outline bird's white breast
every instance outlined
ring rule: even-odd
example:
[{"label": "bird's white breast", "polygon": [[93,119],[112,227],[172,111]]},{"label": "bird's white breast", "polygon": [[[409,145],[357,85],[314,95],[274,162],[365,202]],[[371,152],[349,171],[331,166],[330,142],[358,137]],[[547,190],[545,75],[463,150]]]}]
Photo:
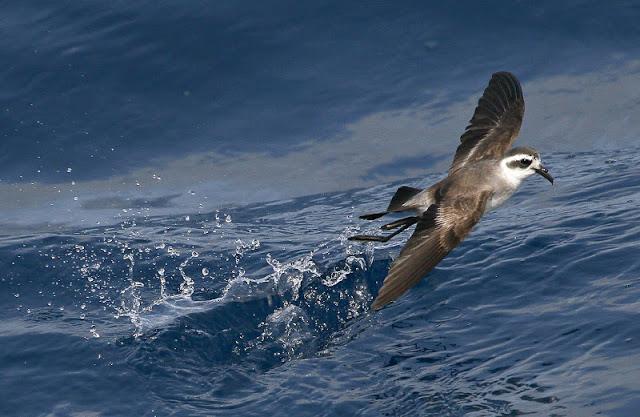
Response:
[{"label": "bird's white breast", "polygon": [[513,193],[516,189],[504,189],[504,191],[495,192],[491,198],[488,203],[485,211],[488,211],[498,207],[504,203]]},{"label": "bird's white breast", "polygon": [[508,169],[505,164],[500,164],[493,181],[493,194],[487,205],[486,211],[488,211],[498,207],[508,200],[518,187],[523,179],[513,170]]}]

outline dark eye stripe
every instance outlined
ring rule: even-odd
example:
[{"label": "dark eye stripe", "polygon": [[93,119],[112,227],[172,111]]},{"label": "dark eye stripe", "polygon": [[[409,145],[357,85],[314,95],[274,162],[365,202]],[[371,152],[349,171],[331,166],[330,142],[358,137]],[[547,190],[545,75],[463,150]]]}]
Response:
[{"label": "dark eye stripe", "polygon": [[522,158],[518,160],[513,160],[508,162],[508,167],[513,169],[518,168],[528,168],[533,161],[530,159],[526,158]]}]

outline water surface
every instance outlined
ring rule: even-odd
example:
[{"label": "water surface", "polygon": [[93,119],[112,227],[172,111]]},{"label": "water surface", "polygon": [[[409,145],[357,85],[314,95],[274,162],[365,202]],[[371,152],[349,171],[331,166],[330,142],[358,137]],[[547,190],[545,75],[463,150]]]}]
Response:
[{"label": "water surface", "polygon": [[[351,234],[376,227],[357,220],[356,215],[382,206],[400,183],[177,217],[135,215],[116,225],[45,233],[35,230],[2,235],[0,249],[2,272],[0,347],[2,415],[158,415],[478,415],[633,415],[640,392],[640,326],[637,319],[640,276],[638,210],[640,191],[636,150],[556,155],[547,161],[558,180],[553,188],[541,179],[530,179],[510,203],[483,219],[471,236],[416,287],[386,309],[374,314],[368,308],[404,238],[384,245],[354,244],[344,239]],[[422,186],[438,178],[434,176],[408,183]]]}]

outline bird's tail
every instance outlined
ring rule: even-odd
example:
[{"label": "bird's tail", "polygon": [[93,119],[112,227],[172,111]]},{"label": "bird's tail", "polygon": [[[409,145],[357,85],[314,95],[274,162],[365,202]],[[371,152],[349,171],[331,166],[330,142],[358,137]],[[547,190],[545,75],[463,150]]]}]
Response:
[{"label": "bird's tail", "polygon": [[391,200],[387,209],[387,212],[406,211],[408,208],[402,206],[409,200],[422,191],[423,190],[416,188],[407,186],[403,186],[398,188]]},{"label": "bird's tail", "polygon": [[403,211],[410,210],[410,208],[403,207],[403,204],[422,191],[423,190],[416,188],[407,186],[399,187],[392,198],[386,211],[382,212],[370,213],[359,216],[360,219],[367,220],[374,220],[379,218],[391,212],[398,212]]}]

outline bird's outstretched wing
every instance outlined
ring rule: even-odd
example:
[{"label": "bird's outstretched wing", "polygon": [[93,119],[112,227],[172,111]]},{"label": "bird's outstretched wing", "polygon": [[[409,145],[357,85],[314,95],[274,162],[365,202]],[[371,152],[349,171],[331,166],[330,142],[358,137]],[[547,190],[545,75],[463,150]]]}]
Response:
[{"label": "bird's outstretched wing", "polygon": [[468,163],[486,159],[500,159],[511,146],[519,132],[523,118],[525,105],[521,87],[519,82],[514,75],[508,72],[498,72],[493,74],[490,81],[478,103],[473,116],[460,139],[461,143],[458,147],[451,167],[449,172],[452,173]]},{"label": "bird's outstretched wing", "polygon": [[461,242],[479,220],[484,212],[487,201],[491,193],[484,192],[434,205],[430,207],[419,222],[414,232],[392,265],[375,300],[372,305],[372,309],[379,309],[397,298],[410,288],[416,284],[431,270],[452,250]]}]

